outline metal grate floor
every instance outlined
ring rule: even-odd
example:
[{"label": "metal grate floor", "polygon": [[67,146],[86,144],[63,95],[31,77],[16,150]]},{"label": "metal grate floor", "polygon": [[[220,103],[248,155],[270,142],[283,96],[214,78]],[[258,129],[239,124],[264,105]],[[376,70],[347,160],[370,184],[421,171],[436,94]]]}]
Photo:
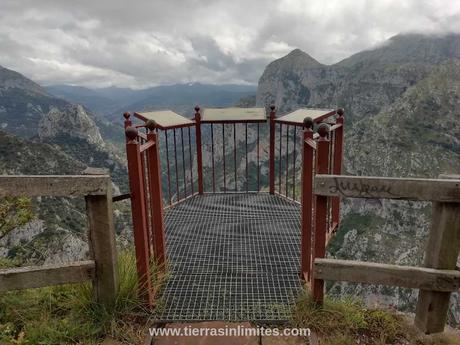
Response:
[{"label": "metal grate floor", "polygon": [[291,307],[302,285],[299,279],[300,241],[300,214],[298,205],[280,197],[264,193],[256,194],[213,194],[194,197],[170,209],[165,216],[167,253],[169,258],[171,274],[162,292],[162,306],[156,319],[163,321],[223,320],[230,321],[246,320],[255,321],[280,321],[289,319]]}]

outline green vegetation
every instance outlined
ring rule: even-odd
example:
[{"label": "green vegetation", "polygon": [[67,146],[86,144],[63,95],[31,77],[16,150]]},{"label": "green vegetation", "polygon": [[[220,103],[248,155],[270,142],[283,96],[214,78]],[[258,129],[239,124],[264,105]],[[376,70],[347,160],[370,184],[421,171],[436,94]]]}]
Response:
[{"label": "green vegetation", "polygon": [[319,336],[323,345],[352,345],[356,344],[367,345],[401,344],[412,345],[460,345],[460,339],[451,337],[446,334],[427,336],[422,335],[402,316],[386,310],[365,308],[361,303],[353,299],[337,300],[326,298],[323,307],[317,306],[310,295],[304,291],[298,299],[293,312],[293,323],[295,327],[309,328]]},{"label": "green vegetation", "polygon": [[385,220],[375,215],[367,214],[362,215],[354,213],[350,213],[344,217],[340,227],[340,231],[338,231],[329,245],[328,250],[332,255],[336,254],[338,250],[342,248],[345,236],[348,232],[354,229],[358,230],[358,235],[364,234],[365,232],[369,232],[370,229],[374,229],[381,225],[385,224]]},{"label": "green vegetation", "polygon": [[30,221],[34,216],[32,209],[31,200],[27,198],[23,197],[5,197],[0,199],[0,240],[4,237],[9,233],[15,228],[23,225]]},{"label": "green vegetation", "polygon": [[[91,284],[68,285],[20,291],[13,291],[0,295],[0,344],[44,344],[48,345],[59,344],[98,344],[103,337],[108,335],[126,344],[138,344],[147,335],[151,311],[143,306],[137,294],[137,276],[134,251],[124,251],[119,256],[119,290],[115,306],[109,310],[94,302]],[[163,280],[153,277],[153,287],[159,288]],[[3,267],[8,266],[4,263],[0,263]],[[151,267],[156,270],[156,265]]]}]

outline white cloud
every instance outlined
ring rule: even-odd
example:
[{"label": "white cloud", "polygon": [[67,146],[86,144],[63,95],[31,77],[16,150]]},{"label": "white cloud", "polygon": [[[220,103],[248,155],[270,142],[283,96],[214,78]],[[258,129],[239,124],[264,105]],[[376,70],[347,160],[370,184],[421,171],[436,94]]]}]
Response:
[{"label": "white cloud", "polygon": [[359,0],[286,0],[280,1],[214,0],[139,0],[130,2],[119,0],[81,0],[77,2],[62,0],[2,0],[0,4],[0,64],[20,72],[42,83],[69,83],[90,86],[106,86],[111,85],[141,87],[160,84],[197,81],[213,83],[256,83],[266,64],[296,48],[302,49],[323,63],[334,63],[356,52],[374,45],[400,32],[460,32],[460,1],[384,0],[377,1]]}]

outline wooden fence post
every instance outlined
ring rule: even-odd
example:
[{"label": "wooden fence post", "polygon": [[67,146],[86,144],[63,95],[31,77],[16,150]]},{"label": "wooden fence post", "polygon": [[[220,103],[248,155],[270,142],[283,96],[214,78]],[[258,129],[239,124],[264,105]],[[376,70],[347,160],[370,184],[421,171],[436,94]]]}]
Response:
[{"label": "wooden fence post", "polygon": [[[343,109],[338,109],[337,113],[339,116],[336,121],[337,124],[341,124],[341,126],[335,130],[334,152],[334,156],[333,173],[335,175],[341,175],[342,173],[343,150],[344,132],[344,113]],[[332,228],[338,229],[339,224],[340,220],[340,197],[332,197]]]},{"label": "wooden fence post", "polygon": [[[431,224],[431,228],[425,253],[424,267],[451,270],[455,270],[460,248],[460,203],[437,202],[433,202],[433,211]],[[443,331],[446,323],[451,292],[439,292],[424,290],[420,290],[416,309],[415,324],[422,331],[428,334],[435,333]]]},{"label": "wooden fence post", "polygon": [[[111,181],[109,176],[107,176],[107,193],[104,195],[89,195],[85,196],[88,221],[88,231],[89,245],[91,256],[95,262],[95,274],[93,280],[93,289],[96,297],[96,301],[108,308],[112,307],[115,303],[117,295],[118,284],[117,258],[115,236],[115,230],[113,220],[112,189]],[[95,174],[88,170],[89,174]]]},{"label": "wooden fence post", "polygon": [[314,148],[312,145],[316,143],[313,140],[313,120],[310,118],[305,118],[303,123],[304,129],[303,134],[302,157],[302,167],[301,184],[302,188],[301,201],[301,278],[305,279],[305,281],[309,282],[311,278],[312,236],[312,215],[313,193],[313,168]]},{"label": "wooden fence post", "polygon": [[196,140],[197,160],[197,164],[198,186],[198,190],[199,194],[203,194],[203,172],[202,155],[202,151],[201,128],[201,119],[200,108],[199,106],[195,106],[195,112],[196,134]]},{"label": "wooden fence post", "polygon": [[[315,200],[316,213],[315,216],[314,244],[313,249],[313,258],[324,258],[326,251],[327,218],[328,208],[327,209],[328,196],[316,195]],[[317,143],[317,163],[316,174],[328,174],[329,156],[329,141],[328,137],[329,131],[329,126],[323,122],[318,128],[318,132],[320,137]],[[313,273],[312,293],[315,300],[318,304],[322,304],[324,297],[324,280],[319,279],[315,279],[314,272]]]},{"label": "wooden fence post", "polygon": [[134,240],[136,255],[136,261],[139,283],[139,293],[141,297],[147,305],[153,305],[153,292],[151,286],[150,268],[149,266],[150,262],[148,234],[144,191],[143,174],[141,162],[140,147],[139,143],[136,141],[138,133],[136,128],[132,127],[128,127],[125,132],[128,140],[126,145],[129,177],[131,193],[131,204]]},{"label": "wooden fence post", "polygon": [[270,105],[270,114],[269,118],[270,126],[269,149],[269,193],[274,195],[275,185],[275,118],[276,114],[275,109],[275,105]]},{"label": "wooden fence post", "polygon": [[150,207],[152,218],[152,238],[155,262],[162,268],[165,261],[164,223],[163,210],[163,200],[161,184],[161,171],[159,155],[159,146],[158,135],[154,131],[156,124],[152,121],[147,121],[146,126],[149,130],[147,137],[148,142],[155,142],[154,146],[149,148],[147,153],[149,165],[148,170],[149,178]]}]

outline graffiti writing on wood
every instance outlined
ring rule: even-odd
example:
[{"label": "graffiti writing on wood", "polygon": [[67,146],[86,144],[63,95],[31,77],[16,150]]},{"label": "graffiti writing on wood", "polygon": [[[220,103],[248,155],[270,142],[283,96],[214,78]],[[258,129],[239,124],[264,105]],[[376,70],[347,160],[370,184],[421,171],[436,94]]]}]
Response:
[{"label": "graffiti writing on wood", "polygon": [[357,194],[362,196],[381,197],[383,195],[392,195],[391,186],[387,185],[375,185],[367,183],[363,180],[359,180],[355,182],[345,181],[347,182],[335,180],[335,184],[329,187],[329,191],[334,194],[339,193],[345,195],[350,194],[351,191],[353,195]]}]

